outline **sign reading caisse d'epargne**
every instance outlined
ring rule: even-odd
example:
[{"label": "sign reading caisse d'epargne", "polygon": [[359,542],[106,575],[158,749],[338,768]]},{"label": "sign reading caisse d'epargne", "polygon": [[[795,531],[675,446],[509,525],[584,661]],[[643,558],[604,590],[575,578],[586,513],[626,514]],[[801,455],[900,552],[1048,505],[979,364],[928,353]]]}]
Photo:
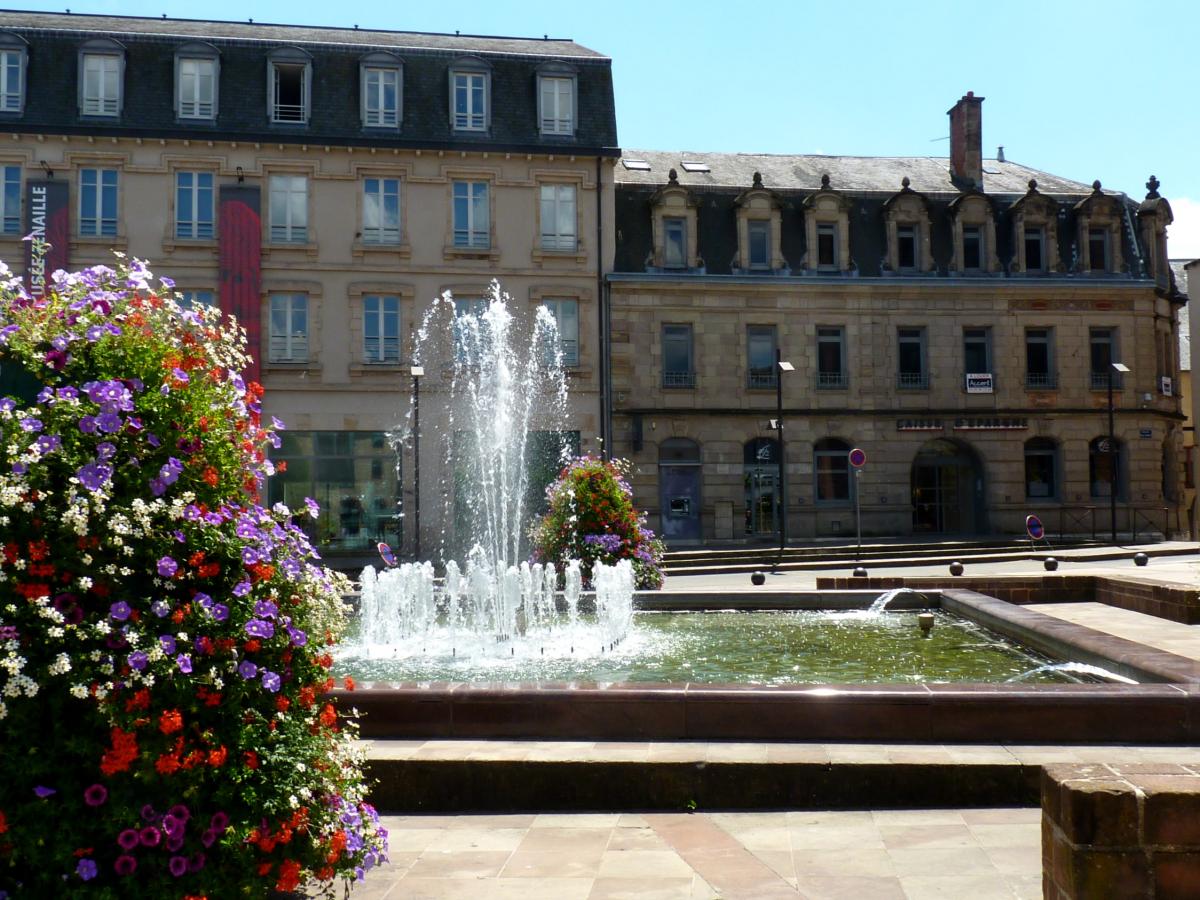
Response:
[{"label": "sign reading caisse d'epargne", "polygon": [[69,268],[69,209],[68,186],[65,181],[43,180],[27,181],[25,234],[26,288],[35,299],[45,295],[47,280],[55,270]]}]

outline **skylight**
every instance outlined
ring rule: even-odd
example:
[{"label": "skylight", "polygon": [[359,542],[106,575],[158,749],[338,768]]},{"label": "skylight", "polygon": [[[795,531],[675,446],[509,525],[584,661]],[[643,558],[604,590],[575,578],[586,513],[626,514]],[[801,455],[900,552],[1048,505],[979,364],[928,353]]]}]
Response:
[{"label": "skylight", "polygon": [[712,171],[707,163],[700,161],[685,160],[680,163],[682,167],[686,172],[693,173],[708,173]]},{"label": "skylight", "polygon": [[623,158],[622,163],[627,170],[640,171],[650,171],[652,166],[646,161],[641,159]]}]

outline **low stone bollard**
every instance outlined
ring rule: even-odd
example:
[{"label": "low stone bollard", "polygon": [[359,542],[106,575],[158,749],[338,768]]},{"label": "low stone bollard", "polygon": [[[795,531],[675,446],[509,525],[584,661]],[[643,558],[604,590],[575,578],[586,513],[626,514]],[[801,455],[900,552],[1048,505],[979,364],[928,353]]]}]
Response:
[{"label": "low stone bollard", "polygon": [[1043,900],[1143,900],[1178,900],[1200,896],[1200,766],[1146,763],[1125,765],[1055,764],[1046,766],[1041,773]]}]

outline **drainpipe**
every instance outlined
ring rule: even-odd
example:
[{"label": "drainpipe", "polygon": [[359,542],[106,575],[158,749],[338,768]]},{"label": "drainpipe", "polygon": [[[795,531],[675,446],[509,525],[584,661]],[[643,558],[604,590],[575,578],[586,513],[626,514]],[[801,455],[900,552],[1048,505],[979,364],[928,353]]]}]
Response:
[{"label": "drainpipe", "polygon": [[607,330],[607,306],[605,300],[605,275],[603,267],[602,222],[602,156],[598,153],[596,160],[596,253],[597,275],[597,322],[599,350],[598,359],[599,397],[599,425],[602,459],[611,459],[611,436],[608,410],[609,404],[609,344]]}]

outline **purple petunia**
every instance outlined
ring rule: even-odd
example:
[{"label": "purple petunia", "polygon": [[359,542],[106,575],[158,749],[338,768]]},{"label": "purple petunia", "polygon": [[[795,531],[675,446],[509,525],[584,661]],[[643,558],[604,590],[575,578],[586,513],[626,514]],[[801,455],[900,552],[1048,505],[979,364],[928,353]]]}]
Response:
[{"label": "purple petunia", "polygon": [[256,664],[249,660],[245,660],[239,664],[237,672],[244,680],[250,680],[255,678],[258,670]]},{"label": "purple petunia", "polygon": [[265,639],[270,638],[274,635],[274,625],[268,621],[257,619],[251,619],[246,623],[245,628],[246,633],[252,637]]},{"label": "purple petunia", "polygon": [[137,860],[129,855],[125,854],[118,857],[114,864],[114,869],[119,876],[128,876],[133,874],[137,868]]},{"label": "purple petunia", "polygon": [[125,621],[131,616],[131,609],[128,603],[124,601],[118,601],[110,605],[110,617],[115,620],[120,621]]},{"label": "purple petunia", "polygon": [[213,619],[218,622],[223,622],[227,620],[229,616],[229,607],[223,604],[215,603],[209,611]]},{"label": "purple petunia", "polygon": [[160,644],[163,650],[167,654],[171,654],[175,652],[176,648],[176,640],[172,635],[164,634],[159,637]]},{"label": "purple petunia", "polygon": [[76,868],[76,872],[83,881],[89,881],[97,875],[97,865],[91,858],[85,858],[78,861]]},{"label": "purple petunia", "polygon": [[116,453],[116,447],[110,442],[105,441],[96,445],[97,456],[101,461],[106,461],[112,458]]},{"label": "purple petunia", "polygon": [[77,424],[80,431],[87,434],[91,434],[95,433],[98,427],[98,423],[96,417],[89,415],[82,416]]},{"label": "purple petunia", "polygon": [[174,559],[169,556],[163,556],[157,562],[157,571],[160,576],[171,578],[178,570],[178,564]]},{"label": "purple petunia", "polygon": [[27,417],[20,420],[20,426],[23,431],[30,432],[40,432],[43,428],[43,423],[38,419],[31,417]]},{"label": "purple petunia", "polygon": [[237,583],[232,589],[233,596],[241,597],[251,592],[252,587],[250,581],[244,581]]},{"label": "purple petunia", "polygon": [[276,604],[268,600],[260,600],[255,603],[254,612],[255,615],[262,618],[274,618],[279,610]]},{"label": "purple petunia", "polygon": [[40,799],[45,799],[57,793],[57,790],[52,788],[40,785],[34,787],[34,792]]},{"label": "purple petunia", "polygon": [[95,807],[102,805],[106,802],[108,793],[107,789],[103,784],[95,783],[88,787],[84,792],[84,796],[85,802],[88,806]]},{"label": "purple petunia", "polygon": [[262,687],[272,693],[278,692],[281,685],[281,679],[279,675],[269,670],[263,669],[261,676]]},{"label": "purple petunia", "polygon": [[169,871],[176,878],[180,877],[187,873],[188,867],[188,861],[186,857],[176,855],[171,857],[168,864]]},{"label": "purple petunia", "polygon": [[190,656],[186,654],[181,654],[176,657],[176,662],[179,670],[185,674],[190,674],[193,670],[192,661]]},{"label": "purple petunia", "polygon": [[128,828],[121,831],[117,837],[117,842],[122,849],[127,851],[132,850],[138,846],[140,841],[139,832],[132,828]]},{"label": "purple petunia", "polygon": [[308,497],[304,497],[304,504],[311,518],[316,519],[319,517],[319,506],[316,501]]},{"label": "purple petunia", "polygon": [[112,478],[113,468],[110,464],[99,461],[92,461],[77,470],[76,475],[82,485],[89,490],[94,492],[100,489]]},{"label": "purple petunia", "polygon": [[161,842],[162,834],[158,828],[153,826],[145,826],[139,832],[139,839],[142,846],[149,847],[156,847]]},{"label": "purple petunia", "polygon": [[148,658],[147,654],[141,651],[136,651],[128,655],[127,661],[131,668],[139,671],[144,670],[148,662]]},{"label": "purple petunia", "polygon": [[308,639],[306,633],[301,629],[289,626],[287,630],[289,635],[290,642],[297,647],[301,647],[306,645]]}]

